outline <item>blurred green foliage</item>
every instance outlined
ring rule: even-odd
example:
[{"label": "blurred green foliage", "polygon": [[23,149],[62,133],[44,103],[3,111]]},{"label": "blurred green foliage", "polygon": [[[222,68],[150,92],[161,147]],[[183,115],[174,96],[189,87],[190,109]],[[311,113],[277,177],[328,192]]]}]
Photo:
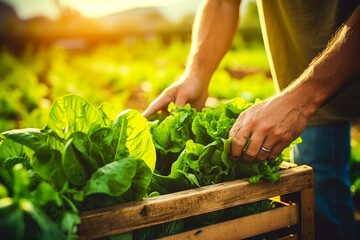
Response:
[{"label": "blurred green foliage", "polygon": [[[144,110],[153,99],[160,94],[162,90],[180,77],[184,69],[191,42],[174,38],[166,43],[159,38],[153,37],[146,41],[134,38],[129,38],[114,44],[103,44],[89,50],[76,51],[63,49],[55,45],[41,48],[30,45],[20,54],[16,55],[6,48],[0,49],[0,131],[17,128],[34,127],[43,127],[47,121],[46,117],[54,99],[69,93],[78,94],[86,98],[94,105],[98,105],[104,102],[111,102],[120,111],[128,108],[132,108],[140,111]],[[211,97],[219,99],[232,98],[240,96],[252,101],[256,98],[266,98],[274,93],[274,87],[267,73],[269,69],[264,48],[261,43],[245,43],[239,35],[234,40],[233,46],[223,60],[214,75],[209,91]],[[246,74],[239,79],[232,77],[231,71],[238,69],[243,70],[250,68],[256,70]]]}]

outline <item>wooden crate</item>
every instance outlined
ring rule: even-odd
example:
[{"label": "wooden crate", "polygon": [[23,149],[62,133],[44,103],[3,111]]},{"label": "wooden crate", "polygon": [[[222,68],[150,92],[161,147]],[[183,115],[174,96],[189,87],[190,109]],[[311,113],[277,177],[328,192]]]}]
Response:
[{"label": "wooden crate", "polygon": [[305,165],[299,166],[287,164],[281,172],[281,183],[277,185],[267,181],[263,181],[253,184],[246,179],[236,180],[175,193],[109,207],[88,211],[81,213],[81,223],[78,229],[79,239],[93,239],[113,235],[159,224],[232,207],[267,199],[279,195],[284,202],[284,206],[256,214],[204,227],[163,238],[167,240],[200,239],[242,239],[277,230],[292,227],[292,233],[282,239],[303,239],[310,240],[314,239],[314,178],[312,168]]}]

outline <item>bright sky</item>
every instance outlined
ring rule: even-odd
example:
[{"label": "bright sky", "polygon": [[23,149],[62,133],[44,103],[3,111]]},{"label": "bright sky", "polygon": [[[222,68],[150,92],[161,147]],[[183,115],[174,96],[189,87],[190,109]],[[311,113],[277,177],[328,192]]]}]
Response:
[{"label": "bright sky", "polygon": [[173,12],[168,12],[169,16],[177,17],[175,16],[181,14],[187,11],[191,11],[194,12],[197,8],[201,0],[0,0],[0,1],[8,3],[15,7],[16,10],[19,17],[24,18],[28,18],[39,15],[44,15],[54,19],[58,14],[58,9],[55,2],[59,2],[62,6],[68,6],[79,11],[83,15],[89,17],[97,17],[120,11],[136,7],[165,6],[177,5],[181,8],[174,8]]}]

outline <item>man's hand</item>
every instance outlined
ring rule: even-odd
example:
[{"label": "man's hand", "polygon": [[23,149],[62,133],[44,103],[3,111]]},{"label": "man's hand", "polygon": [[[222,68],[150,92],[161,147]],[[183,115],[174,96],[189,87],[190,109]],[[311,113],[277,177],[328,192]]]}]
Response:
[{"label": "man's hand", "polygon": [[241,158],[245,161],[272,159],[276,158],[280,154],[284,148],[299,136],[305,128],[308,118],[348,81],[353,76],[360,71],[360,4],[350,18],[338,31],[330,42],[325,50],[316,58],[312,62],[299,78],[297,79],[279,95],[262,102],[251,107],[241,114],[233,126],[229,134],[233,139],[231,147],[231,156],[235,159]]},{"label": "man's hand", "polygon": [[233,138],[231,148],[231,155],[234,160],[242,159],[247,162],[258,160],[262,161],[268,159],[275,159],[283,150],[283,149],[299,136],[305,128],[307,120],[309,116],[298,103],[293,101],[300,101],[295,99],[291,100],[292,96],[289,96],[282,94],[254,105],[241,113],[231,130],[229,136]]},{"label": "man's hand", "polygon": [[182,77],[181,79],[172,84],[159,95],[149,106],[144,112],[143,115],[144,117],[148,117],[158,111],[162,111],[166,112],[169,103],[174,102],[178,106],[183,107],[186,103],[190,103],[192,107],[197,109],[198,111],[202,109],[208,96],[208,92],[207,91],[208,87],[206,83],[197,79],[189,77]]},{"label": "man's hand", "polygon": [[188,101],[194,109],[200,110],[204,107],[208,94],[208,86],[212,75],[221,60],[231,45],[232,39],[237,27],[239,12],[240,0],[208,0],[201,3],[194,22],[191,48],[184,73],[182,78],[164,90],[162,94],[152,102],[150,106],[144,111],[143,116],[147,117],[160,110],[165,111],[169,103],[172,102],[179,106],[184,106]]}]

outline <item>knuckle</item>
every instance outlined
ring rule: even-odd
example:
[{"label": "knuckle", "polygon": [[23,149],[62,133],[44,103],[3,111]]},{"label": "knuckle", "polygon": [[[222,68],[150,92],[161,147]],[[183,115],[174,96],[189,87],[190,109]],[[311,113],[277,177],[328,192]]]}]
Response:
[{"label": "knuckle", "polygon": [[261,161],[264,161],[266,159],[267,155],[268,154],[260,153],[257,155],[257,159]]},{"label": "knuckle", "polygon": [[255,158],[255,157],[247,155],[249,154],[244,154],[243,159],[245,162],[252,162]]},{"label": "knuckle", "polygon": [[177,96],[180,97],[188,97],[189,93],[188,95],[188,92],[179,90],[177,92]]},{"label": "knuckle", "polygon": [[281,153],[281,151],[276,150],[272,152],[269,154],[269,155],[268,159],[272,160],[277,158]]},{"label": "knuckle", "polygon": [[255,125],[256,121],[254,118],[247,118],[246,121],[246,125],[250,125],[251,126]]},{"label": "knuckle", "polygon": [[291,138],[292,137],[291,134],[287,133],[284,133],[281,137],[281,141],[286,142],[288,142]]},{"label": "knuckle", "polygon": [[254,159],[256,156],[257,155],[252,152],[248,153],[247,151],[246,154],[246,155],[248,159]]},{"label": "knuckle", "polygon": [[237,119],[239,119],[240,117],[244,118],[246,115],[246,110],[244,111],[239,114]]},{"label": "knuckle", "polygon": [[272,160],[276,159],[278,155],[271,153],[270,155],[269,153],[268,160]]},{"label": "knuckle", "polygon": [[270,124],[265,123],[261,125],[259,129],[259,131],[263,134],[267,134],[272,128]]},{"label": "knuckle", "polygon": [[273,134],[276,138],[280,138],[281,139],[283,137],[284,133],[282,130],[277,128],[277,130],[276,128],[273,132]]},{"label": "knuckle", "polygon": [[247,149],[246,154],[249,158],[255,158],[257,154],[258,153],[253,152],[255,151],[248,150]]},{"label": "knuckle", "polygon": [[234,137],[238,131],[238,128],[234,126],[233,126],[230,131],[229,134],[230,137]]},{"label": "knuckle", "polygon": [[168,90],[169,91],[165,91],[161,99],[158,100],[167,101],[174,102],[175,100],[174,95],[173,97],[173,93]]},{"label": "knuckle", "polygon": [[238,138],[233,138],[232,143],[233,144],[238,147],[242,147],[246,145],[244,144],[247,143],[243,140]]}]

